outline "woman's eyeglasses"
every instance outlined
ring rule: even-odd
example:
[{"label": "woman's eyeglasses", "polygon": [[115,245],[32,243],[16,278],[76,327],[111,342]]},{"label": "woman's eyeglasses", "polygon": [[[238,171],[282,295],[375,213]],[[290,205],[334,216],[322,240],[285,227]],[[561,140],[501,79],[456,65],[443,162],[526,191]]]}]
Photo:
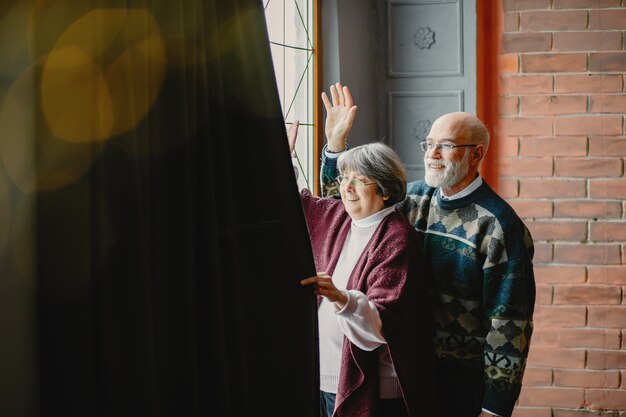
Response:
[{"label": "woman's eyeglasses", "polygon": [[346,186],[350,184],[356,189],[360,189],[366,186],[372,185],[376,185],[376,182],[364,183],[363,181],[356,177],[350,178],[341,175],[337,177],[336,176],[336,181],[342,186]]}]

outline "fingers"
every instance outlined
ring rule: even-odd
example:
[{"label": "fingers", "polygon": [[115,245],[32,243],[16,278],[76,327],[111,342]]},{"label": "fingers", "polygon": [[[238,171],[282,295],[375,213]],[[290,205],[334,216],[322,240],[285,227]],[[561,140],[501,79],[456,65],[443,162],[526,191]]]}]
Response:
[{"label": "fingers", "polygon": [[352,108],[353,106],[353,100],[350,92],[348,87],[346,86],[344,86],[342,90],[343,91],[343,95],[345,99],[345,106],[349,108]]},{"label": "fingers", "polygon": [[328,112],[331,108],[332,107],[328,97],[325,92],[322,92],[321,97],[325,107],[326,111]]},{"label": "fingers", "polygon": [[333,106],[337,106],[340,104],[337,90],[335,86],[333,85],[330,87],[330,91],[332,100],[332,104]]},{"label": "fingers", "polygon": [[287,134],[290,152],[293,152],[297,138],[298,129],[299,125],[299,121],[295,120],[292,124],[287,130]]},{"label": "fingers", "polygon": [[335,86],[337,93],[338,98],[340,106],[345,106],[345,101],[344,90],[341,84],[340,83],[336,83]]},{"label": "fingers", "polygon": [[321,282],[332,282],[330,276],[324,272],[318,272],[317,276],[307,278],[300,281],[301,285],[306,285],[315,284]]},{"label": "fingers", "polygon": [[352,106],[349,111],[348,114],[346,122],[348,126],[348,128],[351,128],[355,119],[358,107],[356,106]]}]

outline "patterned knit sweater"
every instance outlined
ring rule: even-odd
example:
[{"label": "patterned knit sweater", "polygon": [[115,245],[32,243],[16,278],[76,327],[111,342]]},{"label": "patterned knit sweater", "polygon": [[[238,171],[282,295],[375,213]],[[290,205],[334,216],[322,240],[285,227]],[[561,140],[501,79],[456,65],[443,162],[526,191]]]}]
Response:
[{"label": "patterned knit sweater", "polygon": [[[423,233],[425,257],[432,271],[436,295],[434,314],[436,332],[434,342],[440,372],[458,380],[465,377],[475,379],[476,372],[484,372],[485,390],[482,407],[504,417],[510,416],[520,391],[532,330],[532,317],[535,298],[535,289],[532,260],[534,250],[530,233],[511,207],[484,182],[478,189],[466,197],[449,201],[443,200],[438,188],[429,187],[422,181],[408,183],[407,198],[397,206],[419,233]],[[328,158],[322,166],[323,192],[332,195],[337,185],[330,179],[336,177],[336,159]]]}]

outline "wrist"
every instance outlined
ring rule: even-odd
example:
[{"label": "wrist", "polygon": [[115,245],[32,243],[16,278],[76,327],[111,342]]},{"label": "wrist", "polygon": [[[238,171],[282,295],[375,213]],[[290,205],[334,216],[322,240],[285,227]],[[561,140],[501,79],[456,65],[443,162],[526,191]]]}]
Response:
[{"label": "wrist", "polygon": [[339,153],[343,152],[347,150],[346,143],[344,142],[339,144],[335,143],[335,144],[328,142],[326,148],[327,152],[334,153]]}]

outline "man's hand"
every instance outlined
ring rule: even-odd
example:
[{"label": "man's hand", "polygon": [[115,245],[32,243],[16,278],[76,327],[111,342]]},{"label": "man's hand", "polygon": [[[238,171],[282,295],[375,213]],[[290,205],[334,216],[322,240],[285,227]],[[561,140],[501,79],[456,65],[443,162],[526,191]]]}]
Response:
[{"label": "man's hand", "polygon": [[322,100],[326,109],[327,116],[326,119],[325,132],[328,143],[328,150],[332,152],[340,152],[344,150],[349,132],[353,124],[356,115],[357,107],[353,103],[351,94],[347,86],[343,86],[339,83],[330,87],[332,104],[325,92],[322,93]]},{"label": "man's hand", "polygon": [[490,413],[485,411],[482,411],[479,415],[478,417],[496,417],[496,415]]}]

